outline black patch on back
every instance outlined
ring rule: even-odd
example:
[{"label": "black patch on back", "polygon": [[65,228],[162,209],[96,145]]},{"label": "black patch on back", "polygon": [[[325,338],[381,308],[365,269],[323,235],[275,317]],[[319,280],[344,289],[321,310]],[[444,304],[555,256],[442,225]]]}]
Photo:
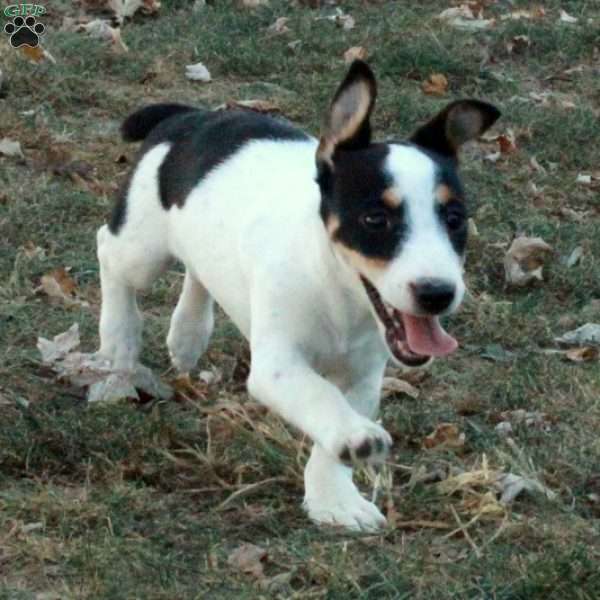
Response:
[{"label": "black patch on back", "polygon": [[[167,141],[173,145],[159,168],[159,191],[162,206],[168,210],[172,205],[182,206],[191,190],[213,169],[225,161],[249,141],[257,139],[288,140],[309,140],[309,136],[284,120],[248,111],[205,111],[181,105],[157,105],[144,108],[130,116],[123,126],[123,132],[131,139],[146,136],[135,162],[136,166],[147,152],[157,145]],[[109,223],[109,230],[116,235],[126,221],[127,199],[132,178],[137,167],[134,167],[119,190]]]},{"label": "black patch on back", "polygon": [[[369,258],[388,260],[396,254],[398,246],[405,234],[404,210],[402,204],[395,208],[390,208],[383,200],[383,192],[393,184],[392,176],[385,172],[385,161],[390,148],[385,144],[373,144],[366,149],[353,151],[337,151],[334,160],[334,171],[327,174],[329,180],[325,186],[318,178],[322,195],[320,211],[325,223],[332,215],[339,219],[340,225],[334,235],[335,240]],[[389,230],[381,232],[370,231],[361,224],[362,216],[373,211],[384,211],[393,225]]]},{"label": "black patch on back", "polygon": [[159,169],[159,184],[161,203],[167,209],[174,205],[183,206],[188,195],[194,187],[216,167],[224,162],[251,140],[308,140],[309,136],[286,121],[247,111],[226,111],[212,112],[196,111],[196,112],[172,118],[158,125],[147,138],[145,145],[154,145],[167,141],[174,143]]}]

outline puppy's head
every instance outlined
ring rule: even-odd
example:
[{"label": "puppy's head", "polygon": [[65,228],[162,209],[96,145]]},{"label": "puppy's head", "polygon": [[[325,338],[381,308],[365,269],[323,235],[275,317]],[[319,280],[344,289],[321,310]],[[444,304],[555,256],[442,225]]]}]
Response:
[{"label": "puppy's head", "polygon": [[409,366],[424,365],[431,357],[446,355],[456,348],[457,342],[440,326],[438,316],[453,312],[460,304],[465,290],[462,267],[467,236],[467,222],[463,191],[457,172],[457,153],[462,144],[477,137],[492,125],[501,114],[493,105],[474,100],[463,100],[452,103],[433,119],[417,130],[407,143],[372,143],[369,119],[376,99],[375,77],[365,62],[355,61],[333,98],[317,151],[318,182],[321,190],[321,215],[335,253],[353,272],[364,299],[372,311],[391,354],[396,361]]}]

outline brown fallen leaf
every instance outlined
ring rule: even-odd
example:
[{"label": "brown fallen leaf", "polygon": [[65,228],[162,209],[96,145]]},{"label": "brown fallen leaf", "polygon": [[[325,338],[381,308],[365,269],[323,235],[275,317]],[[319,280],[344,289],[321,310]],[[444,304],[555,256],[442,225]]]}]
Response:
[{"label": "brown fallen leaf", "polygon": [[47,61],[55,65],[57,62],[53,55],[40,44],[34,48],[27,46],[22,46],[20,49],[27,59],[31,61],[36,63],[40,63],[44,61]]},{"label": "brown fallen leaf", "polygon": [[344,60],[346,64],[350,64],[355,60],[365,60],[367,57],[367,51],[364,47],[360,46],[354,46],[345,51],[344,56]]},{"label": "brown fallen leaf", "polygon": [[588,346],[583,347],[575,348],[566,351],[565,355],[568,360],[578,363],[595,361],[599,358],[600,354],[600,350],[598,347]]},{"label": "brown fallen leaf", "polygon": [[422,89],[425,94],[432,95],[441,96],[445,95],[448,89],[448,81],[444,74],[435,73],[437,74],[431,74],[428,79],[422,83]]},{"label": "brown fallen leaf", "polygon": [[517,151],[516,141],[516,137],[512,129],[507,129],[505,133],[498,136],[496,140],[499,146],[500,152],[504,155],[513,153]]},{"label": "brown fallen leaf", "polygon": [[382,398],[386,398],[391,395],[397,393],[406,394],[412,398],[417,399],[419,395],[419,390],[405,380],[392,377],[384,377],[382,384]]},{"label": "brown fallen leaf", "polygon": [[249,574],[258,579],[262,578],[264,574],[264,568],[263,563],[267,558],[267,551],[260,547],[246,542],[231,552],[227,560],[229,565],[243,573]]},{"label": "brown fallen leaf", "polygon": [[83,301],[77,297],[76,290],[76,284],[69,274],[66,269],[61,267],[46,274],[41,277],[41,284],[36,291],[40,290],[44,293],[51,299],[57,299],[69,306],[79,305],[88,307],[88,303]]},{"label": "brown fallen leaf", "polygon": [[437,426],[433,432],[424,438],[423,442],[423,446],[428,449],[435,448],[460,448],[464,446],[465,442],[465,434],[460,431],[457,425],[450,423],[442,423]]},{"label": "brown fallen leaf", "polygon": [[552,248],[545,241],[540,238],[534,238],[523,236],[514,239],[504,258],[505,279],[508,284],[518,286],[524,286],[536,280],[542,282],[542,269],[548,254],[552,253]]}]

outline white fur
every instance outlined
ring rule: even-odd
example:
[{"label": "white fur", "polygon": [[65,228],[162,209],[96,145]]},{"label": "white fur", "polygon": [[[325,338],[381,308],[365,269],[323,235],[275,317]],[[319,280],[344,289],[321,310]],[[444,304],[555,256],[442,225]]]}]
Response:
[{"label": "white fur", "polygon": [[[386,521],[377,508],[362,497],[352,481],[352,470],[339,463],[339,454],[346,446],[352,455],[367,439],[381,450],[368,456],[370,462],[382,461],[392,441],[388,433],[373,420],[378,410],[382,377],[389,353],[379,333],[369,303],[354,266],[337,256],[319,214],[320,192],[314,180],[316,141],[258,141],[249,143],[199,183],[182,206],[165,211],[159,201],[157,171],[170,146],[162,143],[143,156],[131,183],[125,224],[116,236],[103,226],[97,234],[103,296],[100,332],[102,354],[113,361],[115,368],[133,368],[138,360],[141,322],[135,303],[135,290],[149,285],[173,256],[186,266],[184,289],[172,319],[167,341],[174,365],[184,371],[191,369],[207,346],[213,324],[213,298],[251,342],[252,362],[248,392],[313,438],[314,448],[305,472],[305,508],[316,522],[340,524],[349,528],[376,529]],[[442,273],[463,289],[460,263],[433,214],[433,162],[423,154],[411,147],[394,146],[387,164],[406,203],[412,232],[403,250],[374,281],[388,302],[408,311],[412,306],[407,283],[415,278]]]}]

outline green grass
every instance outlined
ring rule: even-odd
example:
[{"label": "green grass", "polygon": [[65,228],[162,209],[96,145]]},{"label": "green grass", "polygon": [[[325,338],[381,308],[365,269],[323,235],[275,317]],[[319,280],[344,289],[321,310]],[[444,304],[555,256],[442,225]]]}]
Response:
[{"label": "green grass", "polygon": [[[131,52],[117,55],[101,41],[59,30],[62,16],[75,16],[68,2],[53,2],[44,43],[58,62],[32,65],[2,41],[0,56],[5,82],[0,92],[0,135],[20,140],[26,159],[0,158],[0,599],[344,598],[491,599],[595,599],[600,597],[600,369],[598,363],[575,364],[542,350],[555,348],[554,337],[588,321],[600,322],[600,250],[598,189],[575,184],[578,173],[599,172],[599,131],[597,59],[599,10],[592,2],[548,0],[544,19],[503,21],[508,3],[492,3],[485,16],[498,18],[495,28],[477,33],[459,32],[434,19],[447,3],[345,2],[343,8],[357,20],[350,32],[315,17],[331,14],[334,8],[312,10],[279,0],[257,10],[243,10],[225,0],[192,14],[189,2],[165,0],[158,18],[137,17],[122,30]],[[497,130],[513,129],[519,151],[493,165],[482,158],[492,147],[467,150],[462,167],[472,215],[481,234],[469,247],[467,277],[472,297],[448,325],[461,341],[460,352],[434,365],[416,385],[421,393],[417,401],[401,395],[383,401],[382,419],[396,441],[387,471],[393,479],[380,498],[396,525],[379,535],[353,536],[312,526],[302,513],[302,469],[309,446],[292,431],[248,401],[244,388],[249,352],[246,344],[223,315],[201,369],[219,368],[223,380],[212,387],[195,382],[197,394],[172,401],[86,407],[84,391],[55,379],[36,351],[37,336],[52,337],[78,321],[85,351],[97,347],[99,288],[94,233],[107,217],[116,187],[135,151],[118,139],[118,124],[129,111],[149,101],[174,100],[212,107],[233,99],[263,98],[277,102],[286,116],[316,133],[326,105],[344,72],[343,51],[354,45],[366,46],[380,85],[374,127],[381,138],[402,138],[452,99],[473,95],[496,103],[504,113]],[[536,494],[522,494],[505,513],[484,517],[467,526],[468,539],[456,522],[470,523],[469,494],[490,489],[465,490],[449,497],[418,477],[419,472],[474,471],[486,456],[489,467],[536,477],[558,495],[553,501]],[[141,299],[146,321],[144,361],[172,381],[164,339],[182,278],[176,268]],[[505,286],[501,259],[516,233],[540,236],[554,247],[541,284],[517,291]],[[68,308],[36,291],[42,275],[58,267],[68,267],[89,307]],[[547,413],[550,429],[515,424],[513,444],[494,430],[502,411],[521,409]],[[268,551],[260,581],[227,562],[232,551],[247,541]],[[442,422],[456,423],[467,439],[459,450],[424,450],[422,440]],[[451,87],[444,99],[422,95],[421,82],[436,71],[447,75]],[[95,169],[87,182],[56,174],[57,163],[81,160]],[[204,61],[214,77],[210,85],[187,82],[184,65]],[[270,37],[265,30],[278,16],[289,16],[290,34]],[[527,35],[532,43],[521,53],[507,53],[506,44],[516,35]],[[582,244],[584,260],[570,269],[560,260]],[[560,7],[580,19],[575,26],[558,22]],[[533,155],[547,171],[539,174],[529,166]],[[32,244],[44,252],[30,258],[24,248]],[[530,8],[527,2],[514,2],[514,10]],[[364,491],[371,491],[365,474],[360,475]]]}]

